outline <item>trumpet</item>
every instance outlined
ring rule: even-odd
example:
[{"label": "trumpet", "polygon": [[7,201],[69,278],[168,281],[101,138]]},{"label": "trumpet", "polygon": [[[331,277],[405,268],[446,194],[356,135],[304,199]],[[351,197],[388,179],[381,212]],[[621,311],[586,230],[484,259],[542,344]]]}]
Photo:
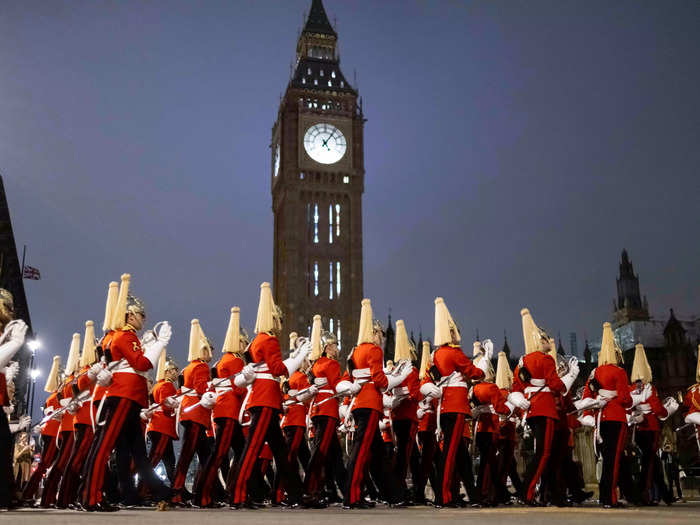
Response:
[{"label": "trumpet", "polygon": [[161,321],[156,323],[151,330],[146,330],[141,338],[141,342],[143,346],[153,343],[157,338],[158,328],[167,321]]}]

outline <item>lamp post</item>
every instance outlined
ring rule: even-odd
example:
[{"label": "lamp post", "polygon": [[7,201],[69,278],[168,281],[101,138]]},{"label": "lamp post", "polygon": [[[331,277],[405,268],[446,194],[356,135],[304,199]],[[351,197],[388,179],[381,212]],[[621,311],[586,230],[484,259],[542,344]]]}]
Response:
[{"label": "lamp post", "polygon": [[30,418],[33,418],[34,400],[35,388],[36,380],[41,374],[40,369],[31,369],[30,372],[30,376],[32,380],[31,388],[30,409]]},{"label": "lamp post", "polygon": [[30,369],[29,374],[32,380],[29,384],[29,389],[27,397],[27,400],[29,404],[29,411],[30,417],[33,416],[33,406],[35,386],[36,379],[40,372],[34,368],[36,352],[41,347],[41,343],[36,337],[26,344],[31,351]]}]

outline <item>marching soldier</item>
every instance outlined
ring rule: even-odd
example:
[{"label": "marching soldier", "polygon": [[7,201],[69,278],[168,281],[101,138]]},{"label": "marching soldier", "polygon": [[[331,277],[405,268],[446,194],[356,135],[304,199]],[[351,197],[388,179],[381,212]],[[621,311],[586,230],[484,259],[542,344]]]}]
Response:
[{"label": "marching soldier", "polygon": [[545,331],[536,325],[528,309],[524,308],[521,312],[525,353],[515,370],[512,391],[508,399],[513,405],[526,412],[526,421],[535,436],[535,453],[526,470],[523,486],[522,500],[528,505],[534,506],[543,505],[542,501],[536,501],[536,487],[549,465],[555,428],[559,418],[554,396],[566,392],[575,379],[578,369],[573,367],[571,373],[563,379],[559,378],[555,361],[548,353],[553,341]]},{"label": "marching soldier", "polygon": [[231,504],[235,509],[247,505],[256,507],[252,502],[247,501],[247,485],[258,457],[265,442],[269,442],[277,467],[277,473],[287,492],[287,501],[290,506],[296,506],[300,499],[302,490],[298,472],[289,464],[287,448],[279,424],[279,416],[282,410],[282,396],[277,378],[281,376],[291,376],[303,363],[311,349],[310,343],[305,342],[283,362],[278,337],[282,328],[281,313],[273,300],[270,284],[266,282],[261,284],[261,291],[255,329],[256,335],[250,346],[249,352],[251,361],[234,380],[235,385],[241,387],[251,385],[249,399],[246,409],[251,413],[251,424],[242,456],[236,467],[229,476],[227,485],[231,496]]},{"label": "marching soldier", "polygon": [[453,492],[456,470],[466,486],[472,485],[473,475],[469,467],[469,454],[463,440],[466,417],[471,415],[469,404],[468,381],[483,379],[487,364],[484,360],[477,366],[465,355],[459,345],[461,338],[458,328],[451,316],[443,299],[439,296],[435,301],[435,330],[434,343],[437,348],[433,354],[433,361],[436,369],[440,376],[441,390],[438,419],[438,429],[444,441],[438,479],[438,487],[434,487],[436,495],[436,507],[455,506]]},{"label": "marching soldier", "polygon": [[[413,465],[412,460],[418,427],[417,411],[420,398],[420,383],[418,370],[413,364],[417,359],[415,348],[409,339],[403,320],[396,320],[396,339],[394,355],[395,366],[402,362],[410,363],[408,367],[410,371],[405,380],[392,390],[391,417],[392,428],[396,442],[396,450],[394,474],[399,486],[401,500],[413,501],[406,485],[406,477],[409,465]],[[412,471],[412,479],[415,485],[418,478],[417,473]]]},{"label": "marching soldier", "polygon": [[233,384],[233,376],[241,372],[245,364],[242,357],[249,342],[247,334],[240,328],[240,307],[232,307],[229,322],[222,350],[222,356],[216,365],[216,400],[212,414],[216,430],[216,438],[214,448],[206,464],[196,479],[193,492],[195,505],[202,507],[214,506],[214,489],[219,486],[218,473],[220,468],[225,479],[229,472],[228,453],[230,449],[234,454],[235,461],[240,460],[245,440],[239,418],[243,401],[248,390]]},{"label": "marching soldier", "polygon": [[[57,438],[60,426],[60,420],[52,418],[44,423],[40,431],[41,437],[41,455],[39,463],[36,467],[23,491],[22,500],[27,504],[32,502],[35,496],[42,478],[55,459],[58,451],[57,444]],[[43,414],[47,417],[60,408],[59,395],[59,390],[61,383],[61,361],[59,356],[54,356],[52,366],[47,378],[44,391],[50,394],[45,403]]]},{"label": "marching soldier", "polygon": [[171,484],[174,483],[176,463],[173,442],[179,439],[176,429],[176,416],[175,411],[179,405],[177,394],[176,382],[179,374],[179,370],[175,362],[166,356],[166,351],[163,351],[159,359],[156,376],[156,382],[151,391],[151,397],[154,407],[142,411],[142,418],[149,419],[146,431],[150,445],[148,458],[151,465],[154,469],[162,460],[168,478]]},{"label": "marching soldier", "polygon": [[[95,444],[86,463],[86,477],[82,494],[82,506],[89,511],[112,511],[117,509],[102,501],[102,488],[108,459],[118,440],[125,440],[130,447],[139,476],[153,495],[160,499],[165,499],[170,491],[158,479],[149,463],[143,445],[143,455],[139,454],[140,448],[136,440],[143,442],[140,413],[142,408],[147,407],[148,395],[148,386],[145,373],[156,365],[171,336],[171,329],[167,322],[163,323],[154,340],[143,349],[136,332],[143,328],[146,315],[143,301],[129,295],[130,274],[124,274],[111,324],[112,332],[107,349],[111,357],[110,369],[102,369],[96,376],[97,384],[109,386],[104,404],[104,424],[95,436]],[[120,486],[129,487],[133,483],[130,469],[120,468]]]},{"label": "marching soldier", "polygon": [[310,357],[312,364],[310,375],[314,385],[318,390],[309,411],[314,433],[312,452],[306,471],[304,482],[305,506],[319,508],[327,506],[328,502],[321,498],[321,492],[324,485],[344,487],[346,475],[340,443],[337,431],[340,418],[336,387],[341,379],[341,370],[338,360],[338,342],[336,336],[330,332],[324,331],[320,326],[318,345],[312,329],[312,349]]},{"label": "marching soldier", "polygon": [[[622,352],[615,340],[610,323],[606,322],[603,326],[603,333],[597,368],[594,369],[586,384],[583,399],[595,399],[598,405],[594,407],[598,412],[592,426],[595,426],[594,436],[595,444],[600,446],[603,460],[602,473],[599,485],[599,498],[601,506],[608,508],[619,506],[617,491],[621,457],[626,443],[627,423],[626,410],[647,400],[650,394],[650,388],[645,388],[643,393],[630,395],[626,374],[623,367]],[[585,414],[587,418],[593,419],[593,415]]]},{"label": "marching soldier", "polygon": [[182,372],[184,380],[181,389],[183,397],[179,410],[180,422],[184,429],[184,437],[176,468],[171,503],[178,505],[184,504],[183,495],[186,478],[190,463],[196,451],[200,465],[206,465],[209,455],[209,449],[206,436],[206,432],[211,423],[211,410],[214,406],[216,401],[216,393],[209,391],[210,371],[208,364],[212,357],[212,348],[204,334],[198,319],[192,319],[190,328],[188,364]]},{"label": "marching soldier", "polygon": [[684,409],[688,411],[687,412],[683,422],[694,425],[695,435],[698,448],[698,452],[700,455],[700,345],[698,345],[698,362],[696,372],[696,383],[688,389],[684,397],[683,402]]},{"label": "marching soldier", "polygon": [[[517,469],[517,463],[515,457],[515,449],[517,442],[516,424],[515,419],[521,416],[519,409],[513,407],[513,411],[510,416],[501,418],[500,429],[498,436],[498,462],[497,477],[498,503],[511,504],[511,498],[507,488],[507,479],[509,478],[518,495],[522,489],[521,481]],[[507,399],[512,387],[513,377],[505,352],[500,351],[498,357],[495,382],[501,393]]]},{"label": "marching soldier", "polygon": [[413,500],[416,505],[426,504],[425,491],[426,483],[430,480],[431,487],[437,487],[437,480],[436,455],[439,451],[436,436],[438,399],[440,395],[440,388],[436,387],[432,381],[430,375],[431,362],[429,341],[423,341],[422,346],[422,353],[419,374],[421,400],[418,405],[416,416],[418,420],[418,429],[417,436],[420,449],[420,457],[414,489]]}]

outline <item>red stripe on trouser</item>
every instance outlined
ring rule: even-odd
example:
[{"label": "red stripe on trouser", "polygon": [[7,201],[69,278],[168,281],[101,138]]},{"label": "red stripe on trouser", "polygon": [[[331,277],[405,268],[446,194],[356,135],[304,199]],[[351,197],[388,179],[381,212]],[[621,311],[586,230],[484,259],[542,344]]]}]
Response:
[{"label": "red stripe on trouser", "polygon": [[225,424],[223,429],[219,426],[220,432],[217,434],[215,454],[209,460],[203,475],[201,486],[196,488],[195,492],[201,494],[201,499],[200,506],[206,506],[212,502],[211,494],[218,471],[222,461],[226,457],[231,444],[232,435],[236,422],[232,419]]},{"label": "red stripe on trouser", "polygon": [[[289,443],[288,461],[293,469],[297,468],[297,461],[298,453],[305,431],[305,427],[294,425],[294,432],[290,445]],[[284,494],[284,480],[281,479],[275,492],[275,503],[281,502]]]},{"label": "red stripe on trouser", "polygon": [[626,436],[626,425],[621,422],[616,451],[613,473],[613,478],[611,484],[611,500],[612,504],[616,504],[618,500],[617,497],[617,489],[619,473],[620,457],[624,448]]},{"label": "red stripe on trouser", "polygon": [[452,484],[454,476],[455,463],[456,453],[461,442],[464,429],[464,414],[457,414],[453,428],[449,445],[445,458],[441,491],[443,505],[452,502]]},{"label": "red stripe on trouser", "polygon": [[325,463],[330,445],[335,434],[335,427],[334,420],[328,418],[318,448],[319,449],[313,453],[317,456],[311,460],[309,464],[310,468],[307,474],[308,480],[306,488],[307,493],[314,494],[318,491],[320,476],[323,472],[325,468]]},{"label": "red stripe on trouser", "polygon": [[22,495],[23,500],[29,500],[33,499],[35,495],[44,474],[56,457],[57,449],[56,443],[58,438],[54,435],[48,442],[48,444],[43,451],[40,461],[32,475]]},{"label": "red stripe on trouser", "polygon": [[170,437],[158,432],[153,431],[153,435],[154,433],[159,438],[150,452],[150,460],[151,466],[155,468],[161,460],[166,449],[169,441]]},{"label": "red stripe on trouser", "polygon": [[71,454],[74,440],[74,436],[73,431],[63,431],[61,434],[61,444],[59,449],[58,456],[52,466],[47,478],[41,500],[41,507],[47,507],[55,504],[58,488]]},{"label": "red stripe on trouser", "polygon": [[181,491],[185,485],[186,476],[198,442],[199,434],[203,427],[200,425],[191,421],[187,427],[187,431],[176,469],[176,473],[172,488],[175,491]]},{"label": "red stripe on trouser", "polygon": [[353,469],[351,480],[351,486],[349,502],[352,504],[358,503],[361,496],[362,483],[372,441],[376,432],[380,414],[372,409],[368,418],[368,422],[364,433]]},{"label": "red stripe on trouser", "polygon": [[[90,449],[94,435],[91,427],[84,424],[79,442],[74,442],[72,454],[60,485],[58,499],[61,506],[66,507],[74,501],[81,471],[86,458]],[[74,436],[78,434],[77,424]]]},{"label": "red stripe on trouser", "polygon": [[536,485],[542,474],[551,454],[551,448],[554,431],[554,420],[545,417],[545,425],[544,440],[542,452],[537,468],[528,488],[526,496],[527,502],[534,501]]},{"label": "red stripe on trouser", "polygon": [[263,407],[257,420],[255,429],[249,435],[249,440],[242,463],[235,482],[233,497],[233,504],[239,504],[245,502],[247,484],[256,460],[264,443],[264,438],[266,434],[272,411],[269,407]]},{"label": "red stripe on trouser", "polygon": [[132,403],[130,399],[121,398],[110,420],[106,422],[107,428],[102,435],[101,443],[99,444],[89,476],[84,488],[83,503],[89,506],[93,506],[100,502],[102,496],[101,492],[108,460],[118,437]]}]

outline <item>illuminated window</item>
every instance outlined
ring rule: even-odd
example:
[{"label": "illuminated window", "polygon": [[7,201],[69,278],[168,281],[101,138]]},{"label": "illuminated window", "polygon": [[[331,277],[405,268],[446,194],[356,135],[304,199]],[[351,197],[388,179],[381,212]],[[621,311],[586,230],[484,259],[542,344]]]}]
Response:
[{"label": "illuminated window", "polygon": [[332,86],[331,80],[328,80],[328,85],[329,87]]},{"label": "illuminated window", "polygon": [[332,78],[336,78],[336,74],[335,71],[331,71],[333,72],[331,74]]},{"label": "illuminated window", "polygon": [[336,237],[340,237],[340,204],[336,204],[335,206],[336,218]]},{"label": "illuminated window", "polygon": [[304,180],[305,176],[303,172],[300,172],[299,176],[300,180]]},{"label": "illuminated window", "polygon": [[329,299],[333,300],[334,296],[333,275],[333,262],[329,262]]},{"label": "illuminated window", "polygon": [[349,176],[344,176],[343,179],[343,183],[348,184],[349,184],[350,180]]},{"label": "illuminated window", "polygon": [[302,84],[306,84],[306,79],[304,76],[302,79]]},{"label": "illuminated window", "polygon": [[[339,296],[341,292],[341,266],[340,262],[336,262],[336,295]],[[331,268],[331,272],[332,274],[332,270]]]},{"label": "illuminated window", "polygon": [[340,320],[338,320],[337,325],[337,332],[338,348],[341,349],[342,349],[341,342],[341,335]]},{"label": "illuminated window", "polygon": [[318,227],[319,221],[318,204],[314,204],[314,213],[313,217],[314,223],[314,243],[318,243],[319,241],[319,229]]},{"label": "illuminated window", "polygon": [[334,331],[334,320],[332,317],[329,321],[329,330],[332,334]]},{"label": "illuminated window", "polygon": [[320,71],[320,76],[323,77],[324,75],[324,71],[322,68]]},{"label": "illuminated window", "polygon": [[329,243],[332,244],[333,242],[333,206],[329,204]]},{"label": "illuminated window", "polygon": [[309,68],[311,67],[307,68],[307,74],[310,75],[311,75],[311,68]]},{"label": "illuminated window", "polygon": [[340,87],[343,88],[344,86],[344,81],[341,81],[340,83]]},{"label": "illuminated window", "polygon": [[314,85],[318,85],[318,79],[314,79]]},{"label": "illuminated window", "polygon": [[318,296],[319,294],[319,285],[318,281],[319,277],[319,273],[318,262],[314,262],[314,296]]}]

